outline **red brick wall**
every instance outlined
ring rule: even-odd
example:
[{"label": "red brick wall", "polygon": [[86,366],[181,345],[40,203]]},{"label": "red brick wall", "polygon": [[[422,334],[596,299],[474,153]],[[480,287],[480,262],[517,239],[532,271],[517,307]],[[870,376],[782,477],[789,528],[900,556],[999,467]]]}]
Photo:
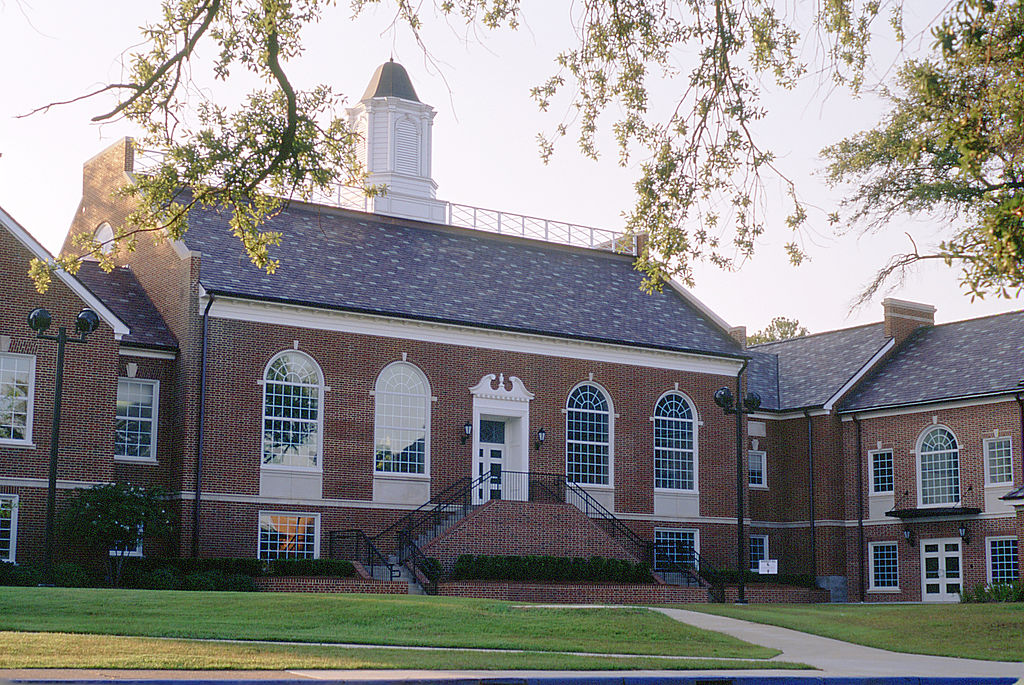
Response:
[{"label": "red brick wall", "polygon": [[[744,592],[746,601],[751,604],[772,603],[824,603],[829,601],[829,592],[821,589],[771,584],[755,584],[745,584]],[[738,586],[726,586],[725,591],[725,602],[730,603],[737,601],[738,593]]]},{"label": "red brick wall", "polygon": [[460,554],[479,554],[505,556],[528,555],[545,555],[559,557],[601,557],[639,561],[574,505],[492,500],[422,548],[425,555],[438,558],[448,571]]}]

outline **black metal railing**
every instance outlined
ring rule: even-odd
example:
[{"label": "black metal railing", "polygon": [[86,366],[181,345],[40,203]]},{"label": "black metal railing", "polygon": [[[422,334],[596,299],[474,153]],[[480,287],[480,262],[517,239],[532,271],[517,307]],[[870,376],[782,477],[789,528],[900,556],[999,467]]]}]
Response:
[{"label": "black metal railing", "polygon": [[722,575],[717,569],[701,557],[699,553],[690,545],[679,542],[657,544],[654,549],[654,571],[661,573],[680,573],[687,581],[687,585],[708,588],[711,599],[717,602],[724,602],[725,597],[724,582]]},{"label": "black metal railing", "polygon": [[426,594],[433,595],[437,593],[437,585],[441,572],[440,565],[434,560],[429,559],[422,551],[415,541],[403,532],[399,532],[397,538],[400,551],[400,556],[404,556],[404,562],[412,574],[414,580],[420,584]]},{"label": "black metal railing", "polygon": [[[468,514],[474,507],[472,495],[473,490],[483,484],[490,482],[491,474],[486,474],[473,480],[460,479],[460,487],[450,487],[443,493],[401,519],[402,526],[391,526],[397,528],[396,545],[398,560],[403,563],[409,560],[409,553],[407,542],[412,542],[418,547],[444,533]],[[387,529],[381,535],[388,534]]]},{"label": "black metal railing", "polygon": [[356,561],[363,565],[372,578],[376,576],[377,569],[387,569],[389,577],[394,578],[395,572],[392,566],[370,538],[361,529],[350,529],[338,531],[329,531],[328,536],[328,558]]}]

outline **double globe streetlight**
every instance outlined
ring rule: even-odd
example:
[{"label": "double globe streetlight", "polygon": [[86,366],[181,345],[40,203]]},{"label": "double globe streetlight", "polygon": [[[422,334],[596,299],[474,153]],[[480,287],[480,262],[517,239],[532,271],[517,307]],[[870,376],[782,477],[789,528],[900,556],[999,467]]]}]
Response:
[{"label": "double globe streetlight", "polygon": [[737,376],[737,393],[735,397],[729,387],[723,387],[714,393],[714,402],[727,414],[734,414],[736,418],[736,485],[737,507],[737,574],[738,588],[737,603],[745,604],[745,578],[748,568],[746,564],[744,522],[744,503],[743,490],[745,473],[743,451],[742,419],[743,415],[755,412],[760,408],[762,400],[758,393],[749,390],[741,403],[737,400],[740,393],[740,380]]},{"label": "double globe streetlight", "polygon": [[66,327],[60,326],[57,335],[45,334],[52,322],[52,315],[44,308],[35,308],[28,314],[28,325],[36,334],[37,339],[57,341],[57,354],[54,399],[51,429],[49,473],[45,532],[45,577],[47,583],[53,583],[53,565],[55,541],[54,530],[59,430],[63,379],[64,350],[66,342],[85,343],[87,335],[98,329],[100,319],[96,312],[88,308],[82,309],[76,317],[75,326],[78,337],[68,336]]}]

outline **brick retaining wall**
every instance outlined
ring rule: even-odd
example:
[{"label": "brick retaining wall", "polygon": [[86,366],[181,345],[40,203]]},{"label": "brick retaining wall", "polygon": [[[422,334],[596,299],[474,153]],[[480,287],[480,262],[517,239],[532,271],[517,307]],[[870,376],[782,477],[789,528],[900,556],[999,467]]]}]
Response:
[{"label": "brick retaining wall", "polygon": [[308,577],[293,576],[289,577],[270,577],[254,579],[256,587],[261,591],[274,592],[344,593],[397,594],[408,594],[408,584],[404,582],[381,581],[331,577]]},{"label": "brick retaining wall", "polygon": [[545,583],[517,583],[497,581],[458,581],[439,583],[438,595],[482,598],[512,601],[569,604],[640,604],[699,603],[708,601],[708,593],[706,589],[654,584],[622,584],[600,583],[561,584]]},{"label": "brick retaining wall", "polygon": [[[745,600],[749,603],[827,603],[831,600],[829,591],[817,588],[770,584],[747,584],[745,588]],[[725,586],[726,602],[732,603],[736,601],[738,593],[738,586]]]}]

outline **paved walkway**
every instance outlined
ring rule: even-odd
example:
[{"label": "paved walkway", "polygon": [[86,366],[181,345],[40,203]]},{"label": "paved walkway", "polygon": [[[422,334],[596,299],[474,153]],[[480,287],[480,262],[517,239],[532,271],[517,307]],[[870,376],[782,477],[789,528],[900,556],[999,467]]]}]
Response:
[{"label": "paved walkway", "polygon": [[726,634],[745,641],[781,650],[776,660],[804,663],[822,670],[821,675],[852,676],[928,676],[937,677],[1004,676],[1024,678],[1024,663],[999,662],[908,654],[873,648],[809,634],[789,629],[682,609],[657,608],[653,609],[674,619],[696,627]]}]

